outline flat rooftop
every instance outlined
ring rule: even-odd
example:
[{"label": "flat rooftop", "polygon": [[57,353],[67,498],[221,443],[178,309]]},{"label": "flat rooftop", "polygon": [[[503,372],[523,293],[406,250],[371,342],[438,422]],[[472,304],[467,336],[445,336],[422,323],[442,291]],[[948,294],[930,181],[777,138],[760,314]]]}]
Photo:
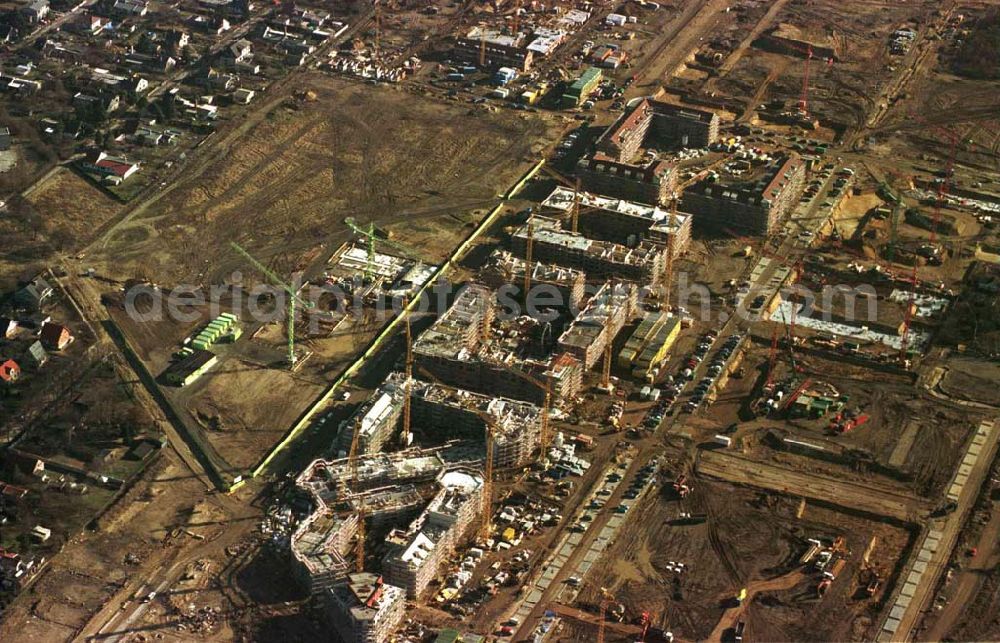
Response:
[{"label": "flat rooftop", "polygon": [[[593,208],[615,214],[648,220],[651,226],[655,226],[667,233],[676,233],[691,215],[679,212],[675,214],[674,225],[670,227],[670,211],[659,207],[580,191],[579,198],[581,207]],[[542,206],[570,213],[574,202],[574,190],[559,186],[542,202]]]}]

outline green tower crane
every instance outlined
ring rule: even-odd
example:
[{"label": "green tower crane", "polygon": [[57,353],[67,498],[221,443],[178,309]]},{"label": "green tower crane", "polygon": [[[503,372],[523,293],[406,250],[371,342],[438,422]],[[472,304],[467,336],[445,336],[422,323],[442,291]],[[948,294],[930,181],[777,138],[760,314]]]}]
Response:
[{"label": "green tower crane", "polygon": [[376,249],[376,238],[379,243],[392,247],[407,257],[416,261],[420,261],[419,253],[403,244],[376,235],[374,222],[368,222],[367,227],[363,227],[352,217],[348,217],[343,221],[353,232],[366,240],[367,248],[367,259],[364,274],[366,279],[372,279],[375,273],[374,264]]},{"label": "green tower crane", "polygon": [[287,358],[289,366],[293,366],[296,362],[295,349],[295,308],[296,304],[306,309],[310,309],[315,307],[314,303],[301,299],[293,288],[287,284],[279,277],[248,253],[245,249],[235,242],[230,242],[231,247],[272,282],[276,286],[285,291],[288,297],[287,318]]}]

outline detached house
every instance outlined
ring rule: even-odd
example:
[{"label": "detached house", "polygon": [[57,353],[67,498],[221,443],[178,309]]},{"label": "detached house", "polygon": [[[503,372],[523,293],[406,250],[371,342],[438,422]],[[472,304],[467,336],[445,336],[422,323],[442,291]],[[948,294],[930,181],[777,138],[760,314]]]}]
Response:
[{"label": "detached house", "polygon": [[73,341],[74,337],[66,326],[50,322],[43,325],[40,334],[40,340],[45,348],[52,350],[62,350]]},{"label": "detached house", "polygon": [[235,65],[243,64],[247,63],[251,60],[253,55],[251,42],[245,39],[239,39],[228,47],[223,54],[226,60]]},{"label": "detached house", "polygon": [[49,357],[47,352],[40,341],[36,341],[29,346],[22,359],[26,365],[35,369],[40,369],[48,361]]},{"label": "detached house", "polygon": [[12,339],[16,333],[19,326],[17,321],[9,318],[0,318],[0,339]]},{"label": "detached house", "polygon": [[107,24],[106,20],[100,16],[92,15],[84,15],[69,25],[68,29],[83,34],[97,35],[104,29]]},{"label": "detached house", "polygon": [[19,378],[21,370],[18,364],[13,359],[9,359],[0,363],[0,382],[8,384],[15,382]]},{"label": "detached house", "polygon": [[39,22],[46,17],[50,9],[48,0],[35,0],[21,9],[29,21],[34,24]]},{"label": "detached house", "polygon": [[38,311],[53,294],[53,289],[43,277],[39,275],[15,292],[14,297],[15,304],[20,307]]},{"label": "detached house", "polygon": [[103,177],[108,181],[112,183],[119,183],[127,179],[139,170],[139,164],[130,162],[123,157],[111,155],[102,151],[95,156],[93,155],[81,163],[85,169],[95,172]]},{"label": "detached house", "polygon": [[112,8],[112,12],[116,15],[123,16],[134,16],[138,17],[145,16],[148,11],[148,4],[143,0],[116,0]]}]

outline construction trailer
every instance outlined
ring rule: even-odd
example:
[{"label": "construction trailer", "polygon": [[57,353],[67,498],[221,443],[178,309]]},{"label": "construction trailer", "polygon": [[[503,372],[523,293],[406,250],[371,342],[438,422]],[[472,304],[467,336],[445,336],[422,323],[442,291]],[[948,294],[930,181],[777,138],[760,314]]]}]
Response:
[{"label": "construction trailer", "polygon": [[579,107],[599,85],[603,77],[603,73],[600,68],[592,66],[585,70],[573,83],[569,85],[561,96],[560,101],[560,107],[567,109]]}]

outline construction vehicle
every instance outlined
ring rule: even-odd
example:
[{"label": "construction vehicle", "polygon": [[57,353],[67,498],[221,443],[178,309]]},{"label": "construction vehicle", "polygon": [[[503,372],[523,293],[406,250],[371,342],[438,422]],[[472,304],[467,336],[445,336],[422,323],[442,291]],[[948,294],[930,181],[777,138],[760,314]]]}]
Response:
[{"label": "construction vehicle", "polygon": [[784,411],[788,411],[797,398],[812,384],[812,379],[806,378],[796,389],[792,394],[787,397],[782,409]]},{"label": "construction vehicle", "polygon": [[673,481],[673,488],[678,497],[682,499],[687,497],[693,489],[687,482],[686,474],[682,473]]},{"label": "construction vehicle", "polygon": [[295,350],[295,323],[296,317],[295,310],[297,305],[307,310],[316,307],[313,302],[301,299],[294,288],[287,284],[260,262],[251,255],[241,246],[235,242],[230,242],[230,246],[274,284],[285,292],[287,297],[287,315],[286,319],[287,333],[287,362],[290,367],[294,367],[297,361]]},{"label": "construction vehicle", "polygon": [[871,567],[865,567],[862,571],[860,575],[859,581],[866,596],[873,599],[881,586],[882,580],[881,576],[875,568]]},{"label": "construction vehicle", "polygon": [[842,410],[833,417],[828,428],[830,432],[841,434],[846,433],[865,424],[870,420],[870,416],[856,411]]}]

